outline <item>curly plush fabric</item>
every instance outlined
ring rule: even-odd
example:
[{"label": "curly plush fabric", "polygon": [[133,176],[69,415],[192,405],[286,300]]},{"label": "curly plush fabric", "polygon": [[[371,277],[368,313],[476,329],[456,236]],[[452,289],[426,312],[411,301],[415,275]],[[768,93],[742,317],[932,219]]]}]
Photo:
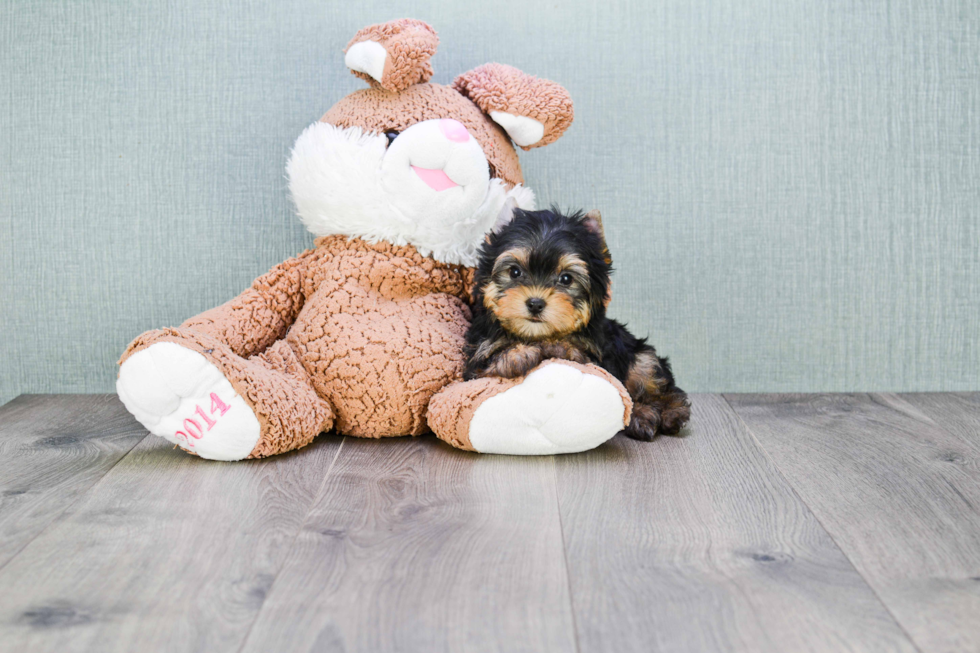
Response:
[{"label": "curly plush fabric", "polygon": [[251,287],[225,304],[206,311],[185,321],[180,327],[211,335],[227,345],[237,356],[247,357],[263,351],[273,343],[282,338],[304,305],[305,297],[303,290],[304,279],[309,272],[309,263],[315,256],[314,250],[309,250],[276,266],[253,281]]},{"label": "curly plush fabric", "polygon": [[[420,195],[420,217],[392,211],[392,229],[377,237],[356,228],[362,209],[370,222],[380,214],[371,208],[370,190],[337,200],[330,181],[343,175],[323,175],[319,165],[350,173],[349,159],[326,156],[318,146],[335,153],[341,141],[301,137],[305,164],[290,172],[303,180],[303,204],[313,217],[307,224],[328,225],[311,249],[272,268],[235,299],[183,322],[180,327],[149,331],[134,339],[120,360],[119,397],[152,433],[204,457],[220,460],[264,457],[304,446],[323,430],[370,438],[421,434],[431,427],[448,443],[469,450],[493,428],[476,414],[495,415],[487,401],[525,403],[503,412],[516,421],[557,423],[534,413],[554,395],[549,379],[572,375],[566,400],[580,409],[566,431],[575,431],[589,413],[612,415],[603,431],[555,444],[563,433],[538,435],[539,453],[596,446],[616,432],[625,390],[591,370],[538,369],[534,378],[462,383],[464,334],[469,324],[473,269],[436,260],[468,261],[465,257],[447,258],[444,253],[468,251],[489,231],[507,220],[514,206],[492,204],[503,185],[512,204],[531,203],[530,190],[514,188],[524,180],[512,139],[539,146],[556,140],[572,120],[571,102],[561,87],[492,63],[459,77],[453,88],[429,83],[438,36],[422,21],[403,19],[364,28],[348,43],[345,60],[354,73],[372,86],[339,100],[320,121],[367,137],[358,147],[377,147],[386,157],[379,168],[380,182],[409,179],[398,198],[417,188],[436,193],[448,190],[428,185],[423,174],[441,173],[462,188],[481,189],[483,204],[459,204],[457,216],[448,195]],[[432,206],[446,205],[448,244],[426,257],[414,247],[385,241],[424,243],[415,239],[432,227]],[[441,125],[412,153],[431,163],[393,155],[415,141],[402,132],[422,134],[431,120]],[[478,154],[478,175],[453,179],[446,171],[458,167]],[[528,447],[490,442],[485,451],[520,454]],[[389,132],[401,132],[400,141],[385,141]],[[465,126],[468,137],[459,140],[458,122]],[[484,177],[483,156],[489,168],[489,183]],[[485,205],[490,220],[478,219]],[[513,436],[521,429],[502,429]]]},{"label": "curly plush fabric", "polygon": [[433,397],[430,403],[428,415],[428,424],[432,431],[441,439],[457,448],[470,451],[475,451],[469,436],[469,426],[475,412],[484,401],[519,384],[521,379],[484,378],[466,382],[460,382],[450,386]]},{"label": "curly plush fabric", "polygon": [[361,29],[348,44],[345,53],[355,44],[366,41],[373,41],[379,43],[387,53],[381,80],[375,80],[369,75],[359,71],[351,70],[352,74],[366,81],[373,86],[378,86],[388,91],[395,92],[401,91],[414,84],[426,82],[432,77],[433,71],[430,61],[438,46],[438,35],[427,23],[412,19],[399,19]]},{"label": "curly plush fabric", "polygon": [[537,120],[544,125],[544,137],[533,144],[521,147],[526,150],[550,144],[559,138],[575,119],[572,102],[567,91],[556,83],[529,75],[513,67],[496,63],[490,63],[458,76],[453,83],[453,88],[473,101],[485,112],[500,111]]},{"label": "curly plush fabric", "polygon": [[120,361],[157,342],[173,342],[197,352],[216,365],[255,412],[264,434],[249,457],[261,457],[307,445],[317,434],[334,426],[339,433],[373,438],[424,433],[429,399],[447,384],[461,377],[463,362],[462,343],[471,314],[467,305],[473,276],[472,269],[440,263],[421,255],[413,248],[335,236],[317,239],[316,248],[276,266],[235,299],[189,320],[179,327],[147,332],[132,342]]},{"label": "curly plush fabric", "polygon": [[[171,342],[201,354],[221,371],[235,390],[249,405],[258,420],[263,434],[248,458],[260,458],[305,446],[319,433],[333,426],[333,414],[328,404],[316,394],[303,367],[284,341],[279,341],[263,353],[252,358],[244,358],[233,352],[230,346],[214,336],[188,328],[164,328],[146,332],[133,341],[120,359],[120,365],[134,354],[158,343]],[[195,453],[183,447],[186,452]]]},{"label": "curly plush fabric", "polygon": [[[429,405],[428,424],[432,431],[441,439],[457,448],[472,451],[476,451],[470,436],[470,429],[474,415],[484,402],[524,383],[526,376],[509,379],[492,377],[456,382],[448,386],[433,397]],[[593,364],[582,364],[571,361],[554,359],[545,361],[533,369],[528,375],[550,365],[563,365],[579,371],[583,374],[600,378],[617,390],[624,411],[621,416],[624,426],[629,424],[633,404],[628,392],[609,372]]]},{"label": "curly plush fabric", "polygon": [[323,115],[320,121],[344,128],[359,127],[368,132],[383,133],[391,130],[402,131],[419,122],[450,116],[462,123],[482,147],[491,168],[491,176],[500,178],[514,186],[524,181],[517,155],[506,132],[484,114],[477,105],[451,88],[430,83],[413,86],[395,95],[380,88],[364,89],[353,93],[342,99]]},{"label": "curly plush fabric", "polygon": [[462,343],[471,314],[467,305],[469,269],[451,266],[420,256],[414,248],[334,236],[317,240],[318,259],[307,278],[308,300],[286,338],[311,374],[316,392],[330,402],[336,414],[335,428],[341,433],[365,437],[380,437],[423,433],[429,398],[450,381],[460,376],[463,362]]}]

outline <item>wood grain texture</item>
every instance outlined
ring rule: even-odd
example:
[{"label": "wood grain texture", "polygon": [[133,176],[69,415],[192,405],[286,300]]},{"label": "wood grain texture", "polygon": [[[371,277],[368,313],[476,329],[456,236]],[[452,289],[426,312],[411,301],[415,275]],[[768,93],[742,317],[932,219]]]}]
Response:
[{"label": "wood grain texture", "polygon": [[8,562],[0,571],[0,652],[97,650],[238,651],[439,651],[914,651],[980,651],[980,443],[977,438],[978,394],[949,395],[728,396],[696,396],[690,437],[641,443],[619,438],[588,454],[546,458],[482,456],[454,450],[432,438],[371,441],[322,437],[307,449],[263,461],[219,464],[184,455],[144,433],[112,397],[21,397],[0,410],[0,537]]},{"label": "wood grain texture", "polygon": [[980,392],[972,393],[925,393],[903,394],[900,398],[915,406],[949,433],[975,446],[980,448]]},{"label": "wood grain texture", "polygon": [[148,437],[133,449],[54,526],[30,543],[0,573],[0,651],[236,651],[245,637],[334,458],[340,440],[324,436],[305,449],[267,460],[227,463],[205,461],[175,450],[160,438]]},{"label": "wood grain texture", "polygon": [[265,603],[243,651],[574,651],[575,645],[556,502],[552,458],[479,455],[455,450],[429,436],[410,440],[364,441],[349,437],[285,567]]},{"label": "wood grain texture", "polygon": [[915,650],[886,609],[741,425],[729,406],[719,395],[695,395],[689,436],[642,443],[619,437],[586,455],[561,457],[557,462],[559,496],[580,649],[584,653],[607,651],[911,651]]},{"label": "wood grain texture", "polygon": [[727,399],[779,468],[922,651],[980,651],[980,486],[978,479],[980,448],[975,443],[945,430],[912,404],[892,394],[850,395],[730,395]]},{"label": "wood grain texture", "polygon": [[20,397],[0,408],[0,570],[27,544],[62,514],[65,509],[94,484],[147,434],[120,406],[115,395],[83,395],[58,397],[35,395]]}]

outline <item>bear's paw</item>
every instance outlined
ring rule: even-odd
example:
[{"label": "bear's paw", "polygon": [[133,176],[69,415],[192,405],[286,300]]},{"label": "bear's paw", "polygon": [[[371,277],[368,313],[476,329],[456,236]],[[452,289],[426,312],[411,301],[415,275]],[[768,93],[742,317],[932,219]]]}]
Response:
[{"label": "bear's paw", "polygon": [[148,431],[206,459],[231,461],[244,459],[252,452],[260,436],[260,425],[252,409],[235,390],[219,369],[202,354],[172,342],[158,342],[132,355],[123,362],[117,382],[117,392],[124,405]]},{"label": "bear's paw", "polygon": [[631,406],[625,397],[625,391],[602,376],[576,366],[552,361],[536,368],[519,384],[483,402],[474,413],[469,428],[469,439],[477,452],[519,455],[546,455],[578,452],[595,448],[626,427]]}]

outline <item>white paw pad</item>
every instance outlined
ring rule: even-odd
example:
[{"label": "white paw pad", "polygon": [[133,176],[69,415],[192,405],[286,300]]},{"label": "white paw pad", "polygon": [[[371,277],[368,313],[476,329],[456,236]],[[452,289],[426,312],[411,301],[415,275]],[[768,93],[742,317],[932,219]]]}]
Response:
[{"label": "white paw pad", "polygon": [[520,455],[546,455],[584,451],[602,444],[624,428],[625,405],[617,388],[603,378],[564,364],[549,364],[534,371],[520,384],[485,401],[475,412],[470,424],[469,436],[472,445],[478,452]]},{"label": "white paw pad", "polygon": [[159,342],[130,356],[121,366],[117,383],[117,393],[127,409],[148,431],[207,459],[220,460],[242,460],[254,449],[260,434],[259,423],[250,407],[236,392],[221,372],[201,354],[171,342]]}]

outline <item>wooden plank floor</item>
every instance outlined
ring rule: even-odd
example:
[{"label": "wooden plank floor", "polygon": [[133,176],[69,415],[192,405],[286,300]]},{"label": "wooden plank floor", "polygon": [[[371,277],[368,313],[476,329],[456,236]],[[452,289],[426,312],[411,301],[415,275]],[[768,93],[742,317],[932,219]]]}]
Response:
[{"label": "wooden plank floor", "polygon": [[586,454],[537,458],[483,456],[456,451],[431,437],[370,441],[324,435],[306,449],[265,461],[214,463],[183,454],[143,430],[112,396],[23,396],[0,409],[0,652],[12,651],[954,651],[980,651],[980,393],[928,395],[703,395],[694,397],[694,418],[685,436],[643,444],[620,438]]},{"label": "wooden plank floor", "polygon": [[[916,398],[909,400],[893,395],[732,396],[732,403],[748,427],[820,521],[922,651],[980,651],[980,438],[951,433],[915,406]],[[958,424],[968,419],[961,413],[956,419]]]}]

